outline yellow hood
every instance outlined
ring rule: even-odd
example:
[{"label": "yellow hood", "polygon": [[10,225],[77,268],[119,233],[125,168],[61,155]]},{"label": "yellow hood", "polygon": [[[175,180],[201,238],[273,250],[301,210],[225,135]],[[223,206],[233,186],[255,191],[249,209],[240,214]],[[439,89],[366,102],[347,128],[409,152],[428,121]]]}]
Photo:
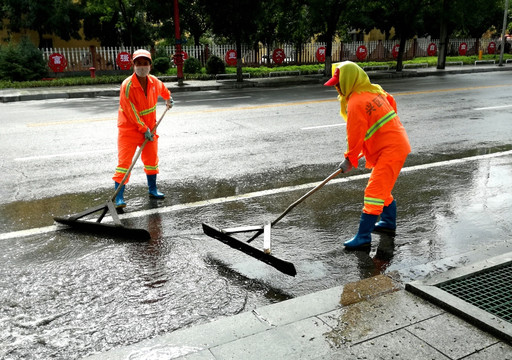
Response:
[{"label": "yellow hood", "polygon": [[336,87],[339,93],[338,99],[339,99],[341,108],[340,112],[345,121],[347,120],[347,111],[346,113],[348,99],[352,93],[370,92],[386,95],[385,91],[381,87],[380,85],[371,83],[368,76],[364,70],[356,64],[350,61],[346,61],[332,64],[332,73],[334,74],[337,68],[339,71],[339,81]]}]

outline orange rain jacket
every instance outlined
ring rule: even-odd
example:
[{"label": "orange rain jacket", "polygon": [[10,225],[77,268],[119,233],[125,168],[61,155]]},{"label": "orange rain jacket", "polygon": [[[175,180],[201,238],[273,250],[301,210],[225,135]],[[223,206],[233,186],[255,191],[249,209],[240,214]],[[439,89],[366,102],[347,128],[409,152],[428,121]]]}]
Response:
[{"label": "orange rain jacket", "polygon": [[[148,75],[147,92],[147,97],[135,73],[123,81],[120,92],[120,105],[118,113],[118,165],[113,180],[119,183],[121,182],[131,163],[137,147],[141,146],[145,139],[144,134],[148,128],[151,132],[156,124],[156,106],[159,95],[166,100],[171,97],[171,93],[162,82],[152,75]],[[155,132],[154,140],[147,143],[142,152],[141,156],[146,174],[150,175],[158,173],[158,156],[157,152],[158,136]]]},{"label": "orange rain jacket", "polygon": [[393,201],[392,190],[407,156],[411,150],[407,135],[396,112],[396,103],[393,97],[383,90],[379,85],[371,83],[367,74],[356,64],[349,61],[339,63],[332,64],[333,77],[323,85],[330,86],[336,86],[339,96],[341,116],[347,121],[347,148],[345,156],[353,166],[357,167],[359,158],[364,156],[366,160],[366,168],[373,168],[365,191],[363,212],[369,214],[380,215],[385,207]]},{"label": "orange rain jacket", "polygon": [[123,81],[120,93],[120,105],[118,115],[118,125],[119,131],[128,133],[133,132],[134,137],[139,133],[143,136],[147,129],[152,130],[156,123],[156,107],[158,96],[162,96],[163,99],[168,100],[171,96],[170,92],[161,81],[152,75],[148,75],[147,96],[145,96],[144,92],[139,82],[135,73]]},{"label": "orange rain jacket", "polygon": [[348,145],[345,154],[353,166],[357,167],[359,158],[364,156],[366,160],[366,168],[373,168],[365,191],[363,212],[368,214],[381,215],[383,207],[388,205],[394,200],[391,192],[407,156],[411,150],[407,134],[396,112],[396,103],[393,97],[387,93],[383,94],[366,92],[352,93],[348,101],[347,112],[347,139]]},{"label": "orange rain jacket", "polygon": [[391,156],[398,160],[404,158],[410,153],[411,149],[406,132],[397,114],[396,102],[390,94],[386,93],[386,96],[376,93],[363,92],[359,93],[352,93],[349,99],[347,109],[347,140],[348,146],[344,156],[348,158],[353,166],[357,167],[359,158],[364,156],[366,160],[366,167],[370,169],[374,167],[381,153],[384,149],[391,151]]}]

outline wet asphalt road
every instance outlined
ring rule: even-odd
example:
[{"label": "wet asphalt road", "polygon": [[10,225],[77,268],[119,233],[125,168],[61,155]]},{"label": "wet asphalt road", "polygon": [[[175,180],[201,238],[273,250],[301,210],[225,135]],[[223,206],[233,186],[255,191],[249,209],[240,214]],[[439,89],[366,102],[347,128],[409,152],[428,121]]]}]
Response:
[{"label": "wet asphalt road", "polygon": [[149,243],[137,244],[62,230],[54,231],[52,216],[76,213],[105,201],[113,192],[111,177],[116,164],[116,126],[117,98],[36,101],[2,104],[1,128],[0,231],[0,357],[77,358],[191,325],[385,272],[413,266],[459,254],[485,245],[511,238],[512,228],[507,216],[512,211],[512,160],[511,73],[489,73],[379,81],[397,99],[399,114],[409,134],[413,150],[395,188],[399,214],[399,232],[395,239],[376,235],[370,252],[345,252],[340,243],[355,234],[368,172],[356,170],[335,180],[290,213],[273,230],[273,254],[294,263],[299,274],[293,279],[202,234],[202,221],[222,227],[261,224],[278,216],[285,208],[313,186],[300,186],[321,181],[335,169],[345,149],[345,128],[340,118],[335,89],[318,86],[181,93],[174,95],[176,104],[160,127],[160,164],[159,187],[168,197],[162,201],[149,200],[141,163],[137,164],[125,196],[129,207],[122,221],[129,226],[147,228],[153,236]]}]

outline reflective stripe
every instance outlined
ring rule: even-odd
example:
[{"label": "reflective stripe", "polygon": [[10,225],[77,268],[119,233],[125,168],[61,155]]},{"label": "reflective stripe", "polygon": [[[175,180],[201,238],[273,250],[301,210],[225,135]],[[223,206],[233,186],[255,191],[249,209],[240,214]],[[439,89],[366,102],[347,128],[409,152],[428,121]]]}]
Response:
[{"label": "reflective stripe", "polygon": [[145,127],[146,125],[140,118],[139,114],[136,109],[133,103],[131,102],[130,101],[130,105],[135,116],[137,121],[141,126]]},{"label": "reflective stripe", "polygon": [[128,169],[124,168],[117,167],[116,170],[116,172],[121,173],[127,173]]},{"label": "reflective stripe", "polygon": [[397,114],[392,110],[376,122],[373,126],[369,128],[364,139],[365,141],[375,134],[375,132],[379,129],[389,121],[393,119],[393,118],[397,116]]},{"label": "reflective stripe", "polygon": [[[146,124],[140,119],[140,115],[146,115],[154,111],[156,111],[156,105],[152,108],[145,110],[144,110],[139,113],[132,102],[130,102],[130,105],[135,117],[138,124],[146,128]],[[125,96],[129,101],[129,97],[130,89],[132,85],[132,81],[129,81],[126,87],[125,92]]]},{"label": "reflective stripe", "polygon": [[151,113],[156,111],[156,103],[152,108],[140,111],[140,115],[147,115]]},{"label": "reflective stripe", "polygon": [[371,205],[384,206],[384,200],[382,199],[366,197],[364,197],[364,203],[367,204]]},{"label": "reflective stripe", "polygon": [[147,170],[154,171],[158,170],[158,165],[154,166],[150,166],[146,165],[143,167]]},{"label": "reflective stripe", "polygon": [[129,81],[125,89],[125,97],[128,99],[129,98],[129,94],[130,88],[132,84],[132,83],[133,82]]}]

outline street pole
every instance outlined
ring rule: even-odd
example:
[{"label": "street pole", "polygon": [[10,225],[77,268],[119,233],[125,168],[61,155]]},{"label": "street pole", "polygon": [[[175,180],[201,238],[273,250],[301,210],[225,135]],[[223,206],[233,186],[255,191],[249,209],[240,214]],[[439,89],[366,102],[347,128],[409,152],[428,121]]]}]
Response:
[{"label": "street pole", "polygon": [[184,80],[183,71],[183,65],[184,63],[182,50],[181,45],[182,42],[181,39],[179,21],[179,13],[178,0],[174,0],[174,13],[175,35],[175,50],[176,52],[174,56],[174,61],[177,67],[177,77],[179,86],[183,86],[183,78]]},{"label": "street pole", "polygon": [[508,8],[509,4],[509,0],[506,0],[505,3],[504,15],[502,33],[502,38],[501,49],[500,53],[499,66],[503,66],[503,59],[504,51],[506,43],[505,31],[507,23]]}]

